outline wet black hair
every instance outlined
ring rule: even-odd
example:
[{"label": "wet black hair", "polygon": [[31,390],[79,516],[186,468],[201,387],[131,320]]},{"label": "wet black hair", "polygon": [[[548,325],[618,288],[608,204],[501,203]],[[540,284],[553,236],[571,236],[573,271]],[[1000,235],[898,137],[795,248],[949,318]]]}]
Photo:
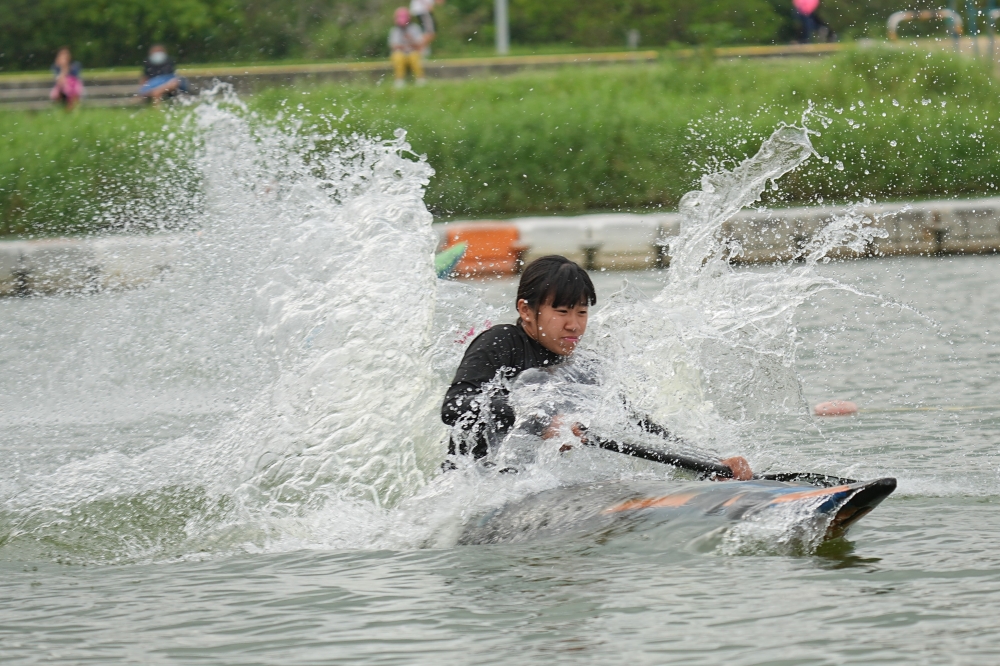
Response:
[{"label": "wet black hair", "polygon": [[521,277],[517,292],[516,303],[524,299],[535,312],[545,303],[555,308],[562,307],[575,307],[579,305],[595,305],[597,301],[596,292],[588,273],[576,263],[562,256],[550,255],[533,260],[525,269]]}]

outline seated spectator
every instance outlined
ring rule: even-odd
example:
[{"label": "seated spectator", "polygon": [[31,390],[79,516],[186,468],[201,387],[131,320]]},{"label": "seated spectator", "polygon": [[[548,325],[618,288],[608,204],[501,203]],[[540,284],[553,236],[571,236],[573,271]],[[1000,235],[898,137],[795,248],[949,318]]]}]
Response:
[{"label": "seated spectator", "polygon": [[54,85],[50,92],[50,100],[64,104],[67,111],[71,111],[83,96],[83,85],[81,77],[82,68],[79,62],[73,62],[69,47],[63,47],[58,50],[52,69],[55,77]]},{"label": "seated spectator", "polygon": [[425,46],[424,35],[419,25],[411,21],[410,11],[404,7],[400,7],[395,10],[395,25],[390,31],[388,40],[391,51],[391,59],[394,69],[396,87],[404,87],[408,68],[412,72],[416,80],[417,85],[423,85],[426,81],[421,60],[421,54]]},{"label": "seated spectator", "polygon": [[140,80],[141,85],[139,95],[149,98],[155,103],[159,103],[164,96],[172,96],[180,92],[187,92],[188,88],[186,80],[175,73],[175,65],[162,45],[153,45],[149,51],[148,58],[144,63],[142,76]]}]

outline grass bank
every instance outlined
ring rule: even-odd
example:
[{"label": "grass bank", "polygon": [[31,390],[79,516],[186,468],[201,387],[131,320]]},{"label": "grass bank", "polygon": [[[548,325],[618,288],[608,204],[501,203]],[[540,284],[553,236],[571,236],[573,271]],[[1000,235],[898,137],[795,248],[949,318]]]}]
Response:
[{"label": "grass bank", "polygon": [[[767,195],[772,203],[846,202],[868,197],[880,200],[994,193],[1000,178],[1000,132],[996,108],[998,85],[983,66],[948,54],[869,49],[851,51],[817,61],[665,61],[656,65],[550,71],[499,78],[431,82],[427,87],[395,90],[389,86],[329,85],[266,91],[251,102],[266,115],[282,110],[318,124],[338,123],[343,131],[388,136],[398,127],[406,128],[415,153],[425,154],[436,171],[425,200],[436,215],[481,217],[596,210],[673,208],[703,173],[746,157],[781,122],[797,122],[811,103],[817,109],[806,122],[820,133],[814,141],[822,157],[782,180],[780,189]],[[75,116],[0,112],[0,126],[7,128],[0,144],[0,234],[38,233],[39,229],[53,230],[74,217],[59,204],[59,190],[134,192],[137,177],[149,178],[137,162],[152,149],[130,140],[143,127],[163,124],[161,111],[86,110]]]},{"label": "grass bank", "polygon": [[29,112],[0,111],[0,237],[36,237],[85,234],[110,230],[143,230],[178,224],[201,199],[196,176],[174,123],[160,111],[132,110],[81,109],[69,115],[61,111]]}]

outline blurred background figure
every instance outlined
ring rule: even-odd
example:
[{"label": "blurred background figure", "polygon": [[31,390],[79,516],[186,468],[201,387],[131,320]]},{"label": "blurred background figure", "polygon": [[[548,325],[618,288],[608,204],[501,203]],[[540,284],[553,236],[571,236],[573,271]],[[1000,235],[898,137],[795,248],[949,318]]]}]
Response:
[{"label": "blurred background figure", "polygon": [[426,83],[423,66],[421,60],[422,52],[425,47],[424,34],[420,26],[411,20],[410,11],[404,7],[400,7],[395,10],[394,20],[395,24],[390,31],[388,40],[391,51],[391,60],[394,68],[395,84],[397,88],[404,86],[408,69],[412,72],[416,80],[417,86]]},{"label": "blurred background figure", "polygon": [[423,40],[424,46],[422,55],[429,58],[430,52],[430,46],[436,37],[436,24],[432,13],[436,4],[443,4],[443,0],[411,0],[409,10],[412,17],[420,22],[423,33]]},{"label": "blurred background figure", "polygon": [[794,13],[801,26],[800,39],[801,43],[807,43],[813,41],[813,37],[817,32],[820,27],[816,14],[821,0],[793,0]]},{"label": "blurred background figure", "polygon": [[187,92],[188,88],[186,80],[175,73],[175,64],[162,45],[153,45],[150,49],[147,59],[144,63],[139,94],[152,100],[154,104],[160,102],[164,96],[172,96],[180,92]]},{"label": "blurred background figure", "polygon": [[56,102],[64,104],[67,111],[72,111],[83,95],[83,85],[81,77],[82,68],[80,63],[72,61],[72,56],[69,47],[63,47],[58,50],[52,69],[55,77],[54,85],[50,92],[50,99]]}]

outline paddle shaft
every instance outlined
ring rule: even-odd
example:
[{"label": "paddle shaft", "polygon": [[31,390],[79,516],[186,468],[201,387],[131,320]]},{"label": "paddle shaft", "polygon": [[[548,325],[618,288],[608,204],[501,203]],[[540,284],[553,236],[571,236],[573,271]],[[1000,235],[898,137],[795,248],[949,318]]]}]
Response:
[{"label": "paddle shaft", "polygon": [[733,478],[733,471],[727,466],[709,461],[701,460],[678,454],[661,451],[632,443],[624,443],[595,436],[585,432],[580,441],[585,445],[607,450],[700,473],[712,475],[723,478]]},{"label": "paddle shaft", "polygon": [[[625,443],[599,437],[584,431],[580,439],[584,445],[603,449],[646,460],[669,465],[683,469],[720,478],[733,479],[733,472],[729,467],[722,464],[658,450],[632,443]],[[814,473],[800,472],[756,474],[753,479],[787,482],[801,482],[824,487],[830,487],[855,483],[856,480]]]}]

